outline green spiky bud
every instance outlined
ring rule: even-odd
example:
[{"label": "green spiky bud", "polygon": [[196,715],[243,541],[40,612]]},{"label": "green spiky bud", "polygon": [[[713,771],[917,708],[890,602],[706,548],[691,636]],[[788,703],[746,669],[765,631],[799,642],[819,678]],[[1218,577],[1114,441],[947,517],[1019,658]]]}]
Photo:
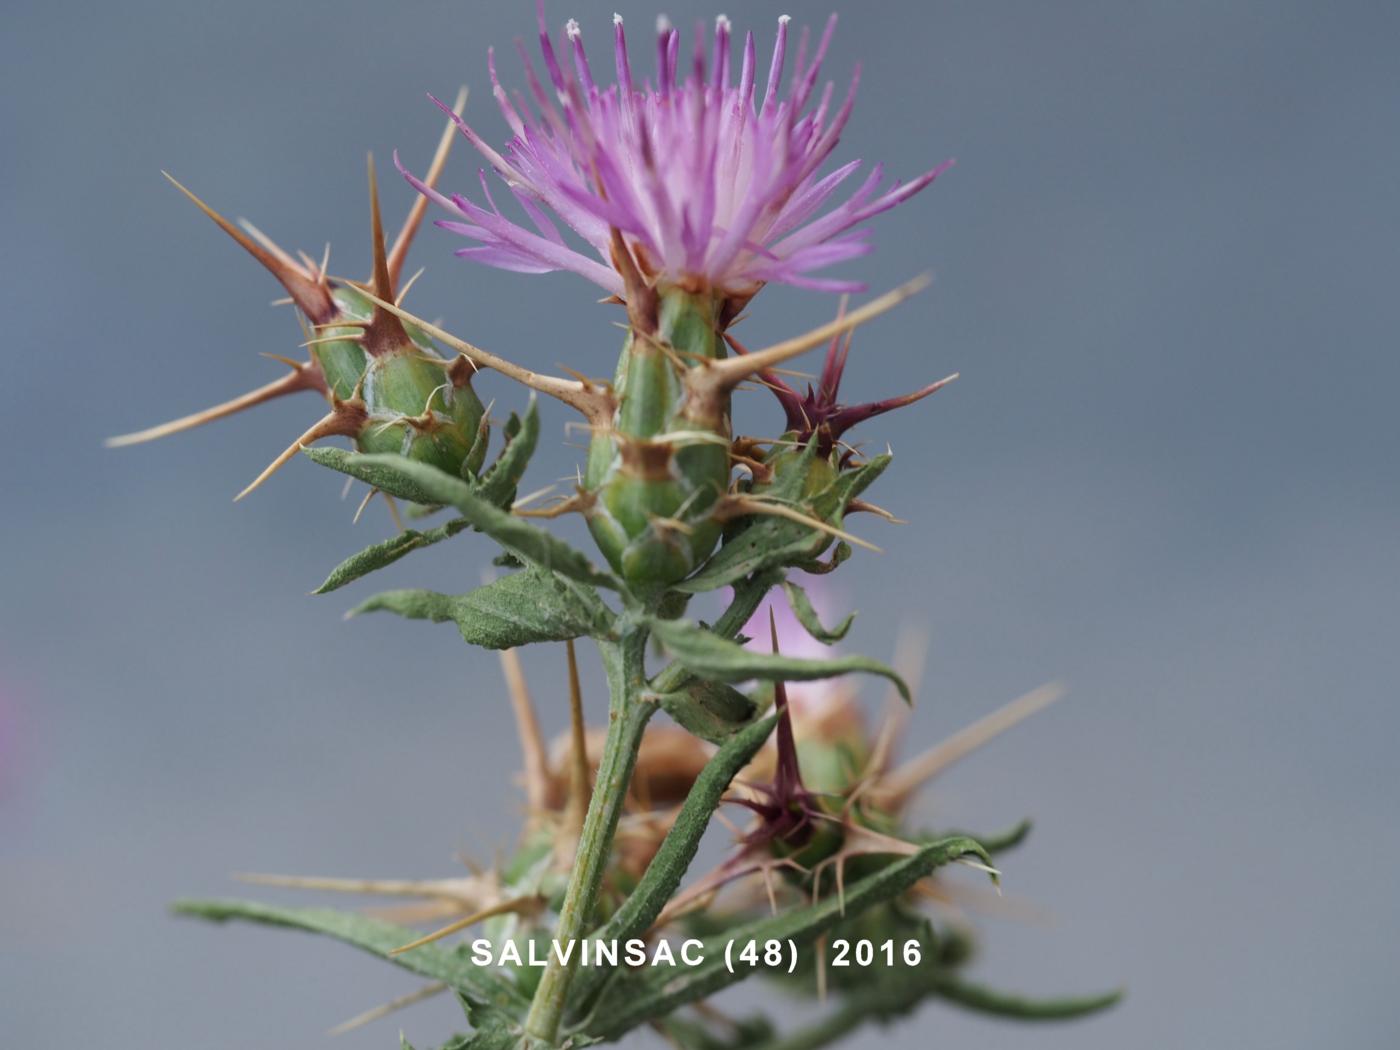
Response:
[{"label": "green spiky bud", "polygon": [[[470,384],[475,370],[465,358],[445,359],[437,354],[426,334],[385,314],[376,319],[373,306],[352,287],[337,289],[336,300],[346,318],[363,323],[363,329],[349,328],[331,331],[349,336],[313,347],[332,392],[343,400],[359,399],[365,407],[365,419],[353,436],[358,450],[369,453],[391,453],[431,464],[460,477],[477,473],[486,445],[485,408]],[[351,372],[358,354],[358,374]],[[341,394],[341,387],[349,383],[349,393]]]},{"label": "green spiky bud", "polygon": [[641,589],[663,587],[686,576],[713,550],[723,526],[715,507],[726,493],[730,471],[728,397],[718,406],[696,404],[689,378],[726,354],[720,334],[719,304],[713,297],[672,288],[657,296],[654,330],[642,331],[634,324],[621,355],[615,377],[616,408],[611,427],[595,431],[590,448],[584,489],[593,497],[586,514],[591,532],[610,565],[630,584]]},{"label": "green spiky bud", "polygon": [[[386,246],[372,164],[370,168],[374,270],[371,280],[362,286],[329,277],[326,258],[318,264],[304,254],[299,262],[255,228],[231,222],[169,176],[170,181],[276,278],[314,330],[305,343],[311,357],[301,362],[279,357],[293,369],[291,375],[228,402],[157,427],[109,440],[112,445],[134,444],[194,427],[293,392],[315,390],[330,402],[330,411],[293,442],[240,496],[247,494],[291,458],[300,447],[328,436],[351,437],[360,451],[397,454],[431,464],[459,476],[475,476],[483,465],[487,444],[485,409],[470,385],[475,368],[463,357],[440,357],[426,333],[372,303],[365,291],[393,302],[406,254],[422,218],[425,201],[415,205],[390,249]],[[440,171],[451,142],[450,123],[430,168],[429,183]],[[457,110],[466,99],[459,95]]]}]

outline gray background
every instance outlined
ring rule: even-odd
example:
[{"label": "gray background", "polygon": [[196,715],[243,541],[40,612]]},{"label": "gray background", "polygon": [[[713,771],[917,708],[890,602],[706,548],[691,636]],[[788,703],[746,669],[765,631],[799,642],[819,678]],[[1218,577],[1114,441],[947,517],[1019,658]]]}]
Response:
[{"label": "gray background", "polygon": [[[1032,813],[1035,837],[1007,860],[1007,887],[1052,921],[987,920],[980,976],[1036,994],[1130,987],[1122,1008],[1088,1024],[1028,1029],[939,1008],[858,1044],[1045,1047],[1392,1046],[1400,1016],[1395,963],[1397,589],[1400,548],[1396,467],[1399,8],[1390,3],[847,4],[829,70],[842,82],[858,57],[866,66],[857,115],[839,152],[910,174],[951,155],[959,166],[876,228],[878,253],[846,268],[878,289],[932,266],[937,287],[858,338],[849,394],[883,396],[959,369],[964,379],[923,406],[864,428],[865,441],[898,453],[877,497],[917,524],[863,527],[888,553],[862,556],[841,580],[860,617],[852,645],[885,656],[901,623],[927,625],[931,663],[908,742],[925,745],[1045,679],[1066,679],[1072,696],[944,778],[929,797],[927,819],[994,829]],[[258,351],[293,352],[296,333],[271,281],[163,182],[164,166],[221,208],[315,254],[329,237],[339,271],[368,269],[363,152],[401,150],[420,169],[440,126],[423,93],[473,85],[473,118],[499,141],[506,134],[486,91],[485,46],[500,44],[503,73],[520,83],[509,40],[533,34],[531,5],[511,3],[6,4],[0,51],[4,504],[0,528],[0,1035],[7,1046],[318,1047],[325,1027],[414,984],[370,958],[304,936],[176,922],[163,909],[176,895],[229,893],[231,870],[451,875],[458,848],[484,859],[509,845],[519,813],[515,748],[494,656],[464,650],[449,627],[339,618],[357,592],[306,598],[329,566],[390,528],[380,511],[353,527],[335,477],[298,462],[244,504],[228,499],[319,410],[306,396],[158,445],[109,453],[99,440],[248,389],[278,372]],[[568,275],[529,279],[453,261],[449,235],[427,229],[415,257],[430,267],[410,303],[527,364],[609,373],[618,339],[590,286]],[[466,538],[398,565],[383,582],[463,590],[478,581],[486,545]],[[432,1043],[456,1023],[456,1007],[440,1001],[341,1040],[343,1048]],[[770,290],[748,327],[755,343],[824,321],[834,306],[823,295]],[[551,728],[562,726],[560,657],[545,652],[530,667]],[[612,6],[580,1],[550,17],[579,16],[601,65]],[[533,469],[541,485],[572,470],[577,450],[551,447]],[[773,408],[755,393],[739,409],[742,428],[772,429]],[[729,12],[768,43],[777,5]],[[636,46],[647,41],[654,8],[621,0]],[[447,183],[471,187],[477,162],[459,148]],[[400,216],[412,192],[386,178],[386,208]],[[485,381],[502,408],[520,400],[504,381]],[[788,4],[799,21],[819,22],[828,7]],[[564,412],[545,407],[546,435],[563,437]],[[670,4],[681,26],[712,7]]]}]

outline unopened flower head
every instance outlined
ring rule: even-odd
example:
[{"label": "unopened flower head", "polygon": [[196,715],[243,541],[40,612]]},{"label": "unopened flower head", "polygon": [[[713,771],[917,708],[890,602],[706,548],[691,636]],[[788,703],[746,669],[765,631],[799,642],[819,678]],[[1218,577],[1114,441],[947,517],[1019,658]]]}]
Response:
[{"label": "unopened flower head", "polygon": [[[480,203],[463,195],[443,196],[404,172],[414,185],[455,215],[438,224],[479,243],[456,253],[507,270],[537,273],[568,269],[620,296],[626,292],[624,276],[613,266],[616,230],[647,279],[744,301],[768,281],[837,291],[858,289],[857,283],[816,273],[865,253],[871,248],[862,222],[895,206],[928,185],[947,165],[940,165],[908,183],[887,186],[877,164],[840,203],[832,203],[862,163],[855,159],[827,173],[822,171],[851,115],[859,73],[839,103],[832,84],[817,85],[835,25],[834,15],[812,51],[807,30],[800,32],[786,89],[782,85],[789,49],[789,17],[782,16],[762,89],[752,32],[735,55],[729,19],[718,17],[708,55],[704,35],[698,31],[691,60],[683,60],[680,34],[664,18],[658,22],[654,80],[637,76],[620,17],[613,16],[615,83],[605,86],[595,79],[577,22],[566,25],[568,59],[555,50],[541,12],[539,37],[548,84],[540,79],[522,46],[520,52],[532,101],[501,86],[492,54],[489,61],[495,97],[515,137],[500,152],[463,119],[456,123],[508,187],[529,225],[503,215],[482,170]],[[593,250],[565,238],[557,218]]]}]

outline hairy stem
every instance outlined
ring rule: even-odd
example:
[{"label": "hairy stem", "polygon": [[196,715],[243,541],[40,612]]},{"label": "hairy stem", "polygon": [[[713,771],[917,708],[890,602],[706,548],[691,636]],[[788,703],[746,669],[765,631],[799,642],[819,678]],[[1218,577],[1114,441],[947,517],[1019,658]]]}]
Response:
[{"label": "hairy stem", "polygon": [[[701,839],[733,778],[751,760],[767,739],[776,721],[775,716],[769,716],[736,733],[715,753],[697,779],[674,823],[640,881],[629,896],[603,926],[594,931],[592,938],[601,941],[622,941],[645,934],[659,916],[679,885],[696,853]],[[594,966],[582,974],[575,992],[575,1008],[585,1015],[591,1007],[600,990],[616,971]]]},{"label": "hairy stem", "polygon": [[[617,643],[600,643],[610,687],[609,727],[593,791],[586,814],[554,937],[561,944],[578,941],[594,921],[594,911],[603,875],[647,721],[656,707],[638,697],[645,685],[644,656],[646,630],[628,626]],[[524,1024],[527,1036],[552,1046],[556,1040],[579,952],[567,952],[569,962],[561,962],[557,951],[551,953]]]}]

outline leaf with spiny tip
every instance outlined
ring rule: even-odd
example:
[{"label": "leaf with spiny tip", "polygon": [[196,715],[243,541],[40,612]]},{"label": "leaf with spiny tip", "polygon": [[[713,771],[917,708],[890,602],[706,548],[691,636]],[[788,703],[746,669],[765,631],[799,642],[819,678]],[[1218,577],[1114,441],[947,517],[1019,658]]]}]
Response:
[{"label": "leaf with spiny tip", "polygon": [[390,961],[407,970],[425,977],[443,981],[473,1002],[513,1011],[524,1005],[520,993],[498,975],[475,965],[466,951],[432,947],[403,956],[389,956],[392,949],[417,935],[414,931],[363,915],[322,908],[284,908],[237,900],[184,900],[175,902],[171,909],[177,914],[219,922],[238,920],[264,925],[296,929],[326,935]]},{"label": "leaf with spiny tip", "polygon": [[327,323],[335,317],[337,309],[327,286],[290,262],[283,253],[274,254],[207,204],[167,172],[161,174],[194,203],[204,213],[268,270],[279,281],[300,309],[315,323]]},{"label": "leaf with spiny tip", "polygon": [[459,596],[431,591],[412,589],[389,591],[373,596],[351,611],[350,616],[376,611],[389,611],[408,618],[455,623],[466,643],[490,649],[508,649],[543,641],[563,641],[582,636],[606,637],[612,632],[612,615],[591,592],[534,568],[504,577]]},{"label": "leaf with spiny tip", "polygon": [[805,907],[792,908],[777,915],[727,929],[721,934],[703,941],[703,962],[694,967],[653,969],[602,998],[594,1014],[598,1021],[589,1026],[589,1033],[611,1039],[654,1018],[667,1015],[679,1007],[715,993],[752,974],[748,967],[727,968],[725,944],[791,940],[801,948],[843,920],[847,914],[855,914],[897,897],[937,869],[966,857],[991,860],[979,844],[966,837],[950,837],[925,846],[911,855],[894,860],[846,888],[843,896],[831,894]]},{"label": "leaf with spiny tip", "polygon": [[614,577],[600,570],[583,554],[544,530],[497,507],[476,493],[468,483],[428,464],[413,461],[397,455],[367,455],[331,448],[306,448],[303,453],[319,464],[352,476],[396,497],[420,504],[453,506],[478,530],[488,535],[521,559],[580,582],[617,589],[619,585]]},{"label": "leaf with spiny tip", "polygon": [[853,623],[856,613],[850,613],[834,628],[825,628],[821,622],[816,610],[805,590],[790,580],[784,580],[782,585],[794,614],[805,630],[815,639],[827,645],[831,645],[844,639]]},{"label": "leaf with spiny tip", "polygon": [[849,655],[820,660],[814,660],[752,650],[687,621],[650,619],[646,622],[653,634],[680,664],[698,676],[725,682],[743,682],[754,678],[778,681],[803,681],[835,677],[854,672],[872,673],[886,678],[892,682],[906,702],[913,702],[907,684],[893,669],[866,656]]},{"label": "leaf with spiny tip", "polygon": [[410,529],[364,549],[340,563],[312,594],[324,594],[333,591],[397,561],[411,552],[437,543],[456,535],[471,526],[467,519],[457,518],[432,529],[420,531]]}]

